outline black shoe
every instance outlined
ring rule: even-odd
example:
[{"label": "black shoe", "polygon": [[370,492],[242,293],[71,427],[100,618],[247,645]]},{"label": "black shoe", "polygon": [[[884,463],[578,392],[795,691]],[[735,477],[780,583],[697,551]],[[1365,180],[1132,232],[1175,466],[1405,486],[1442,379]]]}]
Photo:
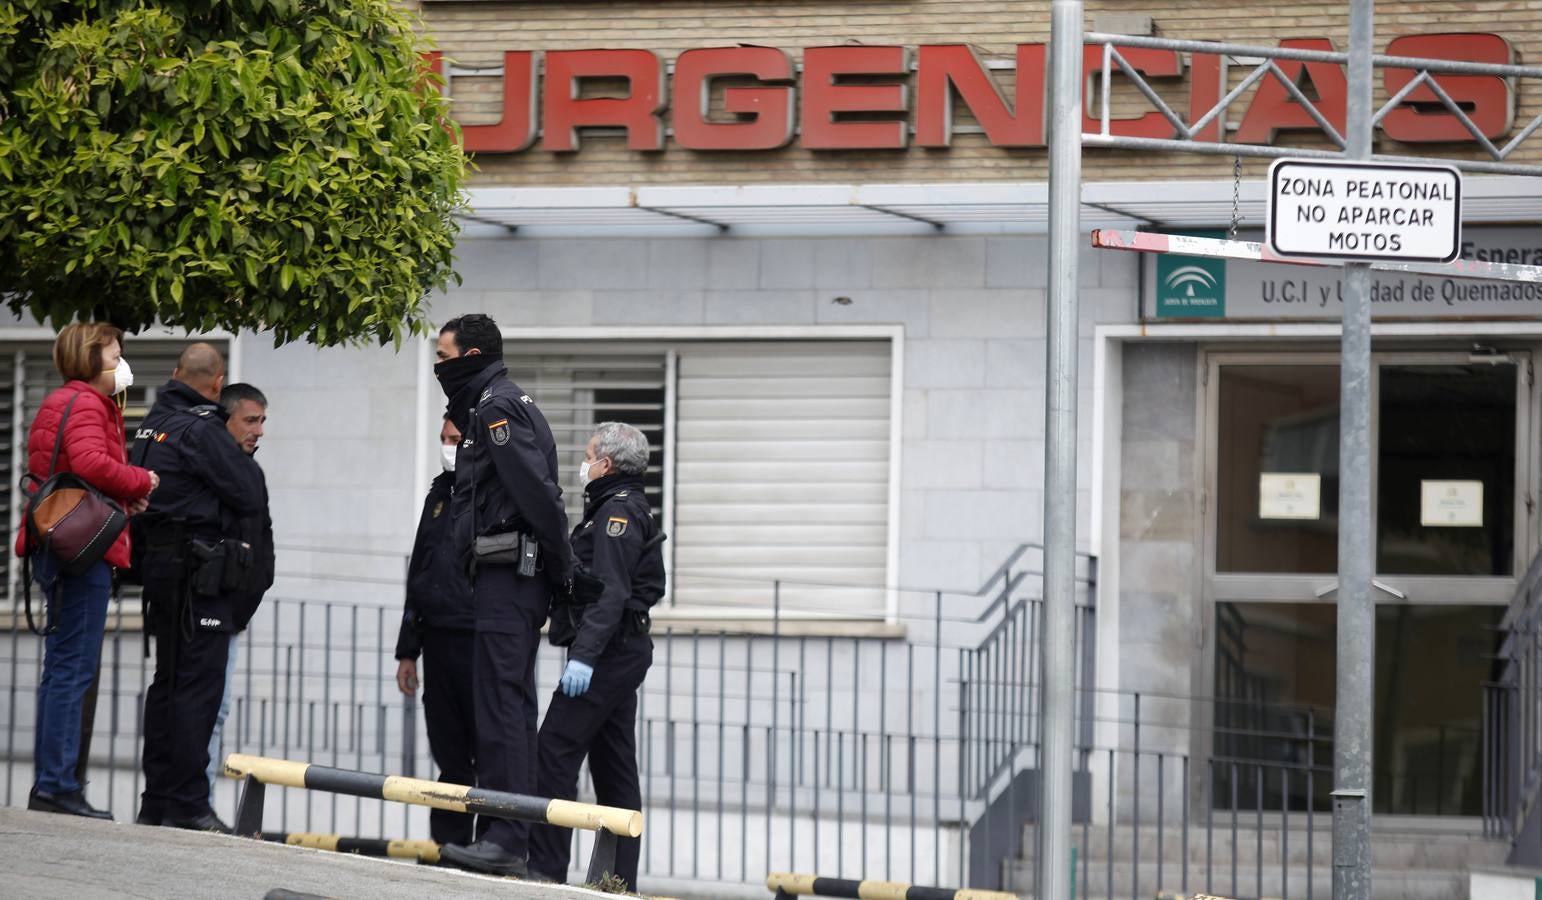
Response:
[{"label": "black shoe", "polygon": [[524,878],[528,877],[527,860],[487,840],[480,840],[468,846],[449,844],[441,848],[441,858],[463,869],[488,874]]},{"label": "black shoe", "polygon": [[169,817],[162,817],[158,824],[167,827],[224,834],[234,834],[233,830],[221,820],[211,810],[192,817],[183,818]]},{"label": "black shoe", "polygon": [[149,826],[161,826],[163,816],[157,812],[153,812],[142,806],[135,820],[135,824]]},{"label": "black shoe", "polygon": [[108,811],[95,808],[86,801],[81,791],[77,791],[54,794],[40,791],[33,787],[29,795],[27,808],[30,810],[78,816],[101,820],[112,820],[112,814]]}]

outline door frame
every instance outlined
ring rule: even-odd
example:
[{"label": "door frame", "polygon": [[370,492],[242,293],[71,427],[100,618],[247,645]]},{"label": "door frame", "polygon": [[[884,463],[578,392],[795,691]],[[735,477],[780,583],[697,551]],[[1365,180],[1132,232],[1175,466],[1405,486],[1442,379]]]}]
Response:
[{"label": "door frame", "polygon": [[[1217,646],[1215,619],[1217,602],[1296,603],[1332,603],[1328,596],[1336,585],[1336,574],[1217,573],[1219,412],[1219,369],[1225,365],[1338,365],[1340,357],[1337,351],[1317,346],[1294,349],[1277,343],[1249,348],[1232,342],[1216,345],[1199,344],[1196,356],[1199,388],[1197,417],[1201,495],[1197,558],[1201,560],[1196,596],[1201,645],[1193,671],[1196,698],[1190,755],[1203,765],[1213,753],[1214,704],[1198,701],[1202,696],[1214,700]],[[1373,602],[1379,605],[1413,604],[1452,605],[1454,590],[1457,605],[1508,605],[1520,579],[1538,548],[1537,498],[1542,457],[1536,450],[1542,430],[1542,392],[1535,387],[1535,358],[1541,350],[1532,339],[1504,351],[1516,364],[1515,482],[1513,557],[1510,576],[1403,576],[1375,574],[1376,584],[1397,591],[1373,590]],[[1372,352],[1371,443],[1372,534],[1376,534],[1379,501],[1380,385],[1384,364],[1472,364],[1470,351],[1442,347],[1431,338],[1428,345],[1407,349],[1376,347]]]}]

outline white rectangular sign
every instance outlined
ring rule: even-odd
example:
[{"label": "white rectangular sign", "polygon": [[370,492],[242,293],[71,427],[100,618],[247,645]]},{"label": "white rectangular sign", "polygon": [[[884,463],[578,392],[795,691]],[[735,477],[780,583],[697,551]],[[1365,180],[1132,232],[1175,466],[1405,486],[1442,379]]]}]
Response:
[{"label": "white rectangular sign", "polygon": [[1481,527],[1483,523],[1483,485],[1482,481],[1421,480],[1421,525],[1425,527]]},{"label": "white rectangular sign", "polygon": [[1260,486],[1259,518],[1266,520],[1316,520],[1320,518],[1321,476],[1315,473],[1260,473]]},{"label": "white rectangular sign", "polygon": [[1334,259],[1451,262],[1461,251],[1461,175],[1455,167],[1279,159],[1269,169],[1270,190],[1267,217],[1267,245],[1277,255]]}]

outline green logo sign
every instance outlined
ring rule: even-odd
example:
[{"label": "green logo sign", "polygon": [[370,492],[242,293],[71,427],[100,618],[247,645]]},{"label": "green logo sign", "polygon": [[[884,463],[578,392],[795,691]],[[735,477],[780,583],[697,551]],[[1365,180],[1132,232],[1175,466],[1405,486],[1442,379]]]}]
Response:
[{"label": "green logo sign", "polygon": [[[1161,317],[1225,317],[1226,260],[1168,254],[1159,254],[1156,259],[1156,316]],[[1225,232],[1192,232],[1190,236],[1222,238]]]}]

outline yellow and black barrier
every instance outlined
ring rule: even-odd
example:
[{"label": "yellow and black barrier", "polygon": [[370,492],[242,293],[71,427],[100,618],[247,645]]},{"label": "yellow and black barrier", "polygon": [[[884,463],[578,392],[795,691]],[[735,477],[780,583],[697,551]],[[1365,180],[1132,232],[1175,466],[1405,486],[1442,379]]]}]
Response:
[{"label": "yellow and black barrier", "polygon": [[853,898],[860,900],[1017,900],[1017,895],[1007,892],[970,889],[953,889],[919,886],[902,883],[831,878],[808,874],[788,873],[772,873],[767,880],[767,888],[775,893],[777,900],[798,896]]},{"label": "yellow and black barrier", "polygon": [[409,804],[596,832],[597,838],[588,878],[595,883],[614,870],[618,837],[639,838],[643,829],[643,817],[640,811],[529,796],[425,780],[340,769],[287,760],[230,753],[222,768],[225,776],[243,780],[245,785],[238,808],[234,829],[237,834],[260,837],[266,785],[292,787]]},{"label": "yellow and black barrier", "polygon": [[382,839],[347,837],[341,835],[304,832],[261,832],[261,838],[266,841],[327,851],[422,862],[430,864],[437,863],[440,858],[440,844],[430,840]]}]

